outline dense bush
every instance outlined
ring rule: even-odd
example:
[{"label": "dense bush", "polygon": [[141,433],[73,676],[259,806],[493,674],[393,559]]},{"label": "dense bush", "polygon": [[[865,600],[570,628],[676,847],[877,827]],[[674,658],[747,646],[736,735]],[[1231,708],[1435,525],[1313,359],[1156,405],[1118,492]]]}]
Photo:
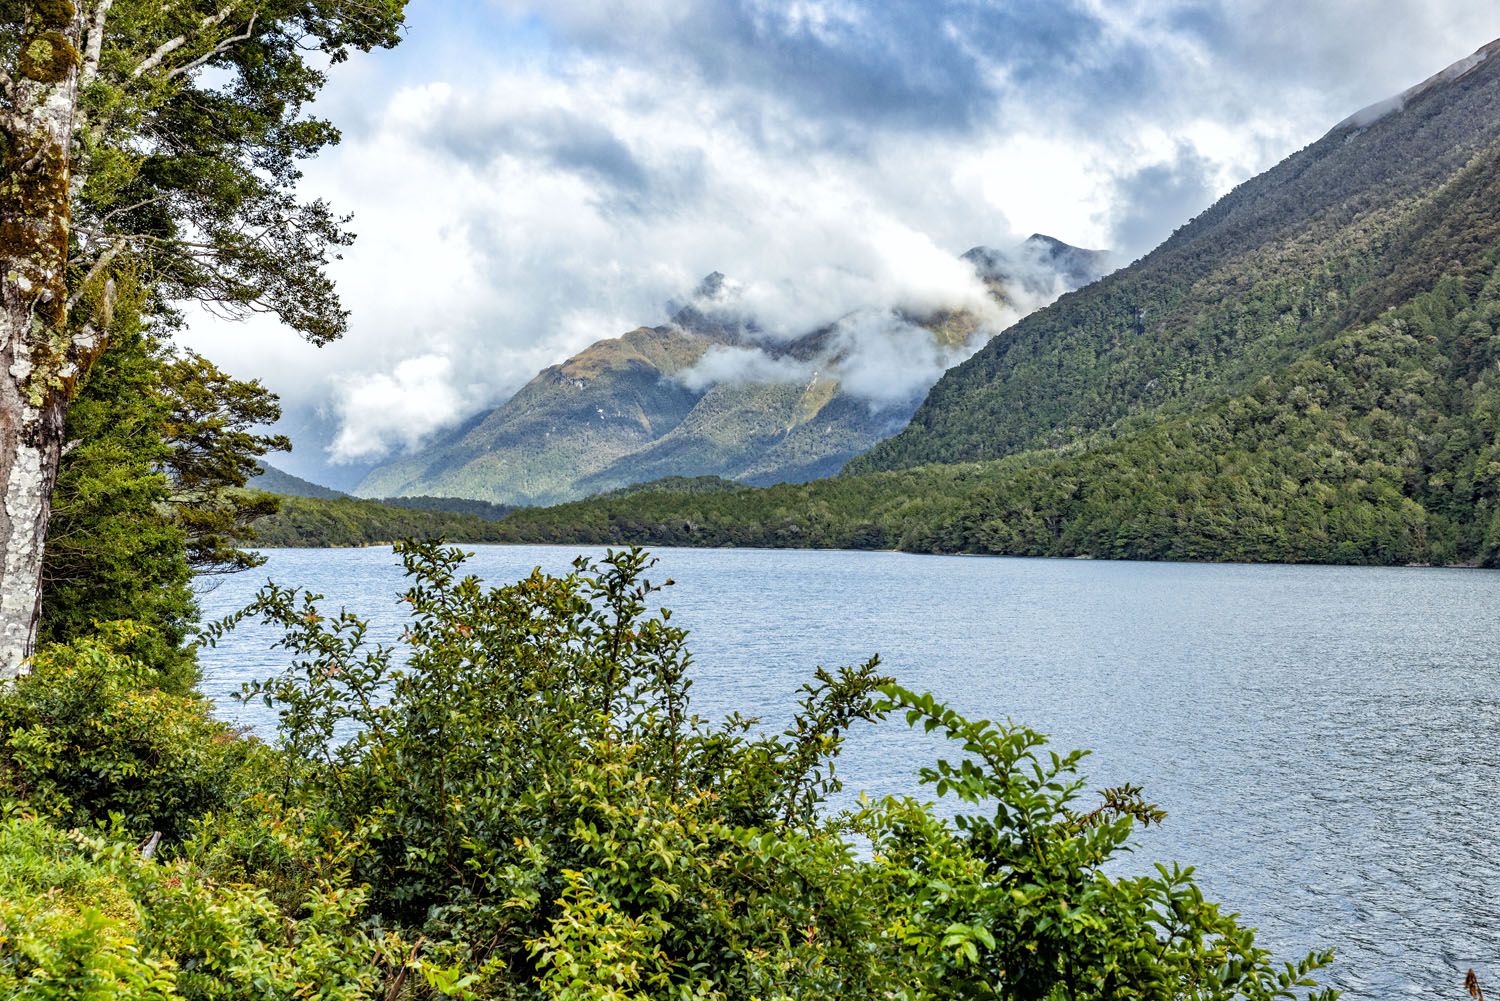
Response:
[{"label": "dense bush", "polygon": [[242,739],[228,726],[212,718],[203,699],[159,690],[163,675],[116,651],[133,640],[134,627],[115,627],[97,639],[49,648],[34,658],[32,673],[0,689],[0,792],[68,826],[84,826],[116,814],[130,831],[142,838],[158,831],[171,841],[186,832],[199,817],[233,803],[253,776],[252,764],[264,758],[263,750]]},{"label": "dense bush", "polygon": [[14,811],[0,821],[0,996],[30,1001],[206,1001],[225,999],[316,997],[333,1001],[372,998],[381,979],[377,945],[354,924],[364,893],[332,881],[314,888],[291,909],[282,909],[259,887],[217,883],[188,861],[160,862],[140,857],[132,840],[122,840],[118,831],[103,835],[71,834]]}]

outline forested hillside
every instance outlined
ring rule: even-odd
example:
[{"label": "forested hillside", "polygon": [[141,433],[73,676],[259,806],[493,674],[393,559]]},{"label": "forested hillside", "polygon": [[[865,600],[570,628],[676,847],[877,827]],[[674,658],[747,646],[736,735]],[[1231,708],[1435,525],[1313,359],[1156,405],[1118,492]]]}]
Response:
[{"label": "forested hillside", "polygon": [[[939,381],[905,431],[851,464],[851,472],[1000,457],[1033,448],[1066,446],[1135,414],[1183,410],[1246,388],[1327,340],[1432,286],[1442,273],[1465,274],[1480,266],[1497,230],[1495,203],[1469,197],[1492,168],[1500,122],[1500,60],[1488,57],[1451,81],[1441,75],[1392,113],[1364,127],[1359,116],[1230,193],[1142,260],[1019,322]],[[1485,50],[1500,54],[1500,41]]]},{"label": "forested hillside", "polygon": [[905,433],[879,446],[834,481],[689,498],[668,489],[515,515],[504,524],[510,539],[712,544],[895,547],[912,550],[1170,559],[1500,564],[1494,510],[1500,467],[1494,461],[1500,351],[1500,60],[1488,59],[1461,77],[1442,78],[1366,129],[1350,122],[1229,195],[1147,258],[1021,322],[939,382]]},{"label": "forested hillside", "polygon": [[[1098,276],[1108,267],[1107,256],[1037,234],[1006,252],[978,246],[963,256],[979,295],[993,300],[985,317],[964,306],[919,311],[867,309],[788,337],[770,335],[744,310],[730,281],[717,272],[704,279],[688,305],[675,309],[670,322],[595,343],[573,357],[542,371],[506,402],[415,454],[399,457],[373,470],[355,491],[364,498],[430,493],[510,504],[544,504],[570,500],[662,477],[720,476],[759,485],[808,480],[835,474],[850,459],[902,428],[942,368],[966,356],[1005,321]],[[901,392],[875,399],[848,389],[845,374],[863,370],[860,356],[883,345],[901,358],[888,364],[928,374],[900,377]]]},{"label": "forested hillside", "polygon": [[448,498],[420,498],[414,507],[345,497],[332,499],[308,497],[281,496],[276,510],[252,523],[256,545],[275,548],[342,547],[388,544],[405,539],[440,539],[470,543],[500,541],[496,520],[474,512],[456,511],[422,504],[444,504]]},{"label": "forested hillside", "polygon": [[250,482],[252,489],[285,497],[299,497],[332,500],[350,496],[342,492],[301,478],[285,472],[265,462],[260,462],[259,471]]}]

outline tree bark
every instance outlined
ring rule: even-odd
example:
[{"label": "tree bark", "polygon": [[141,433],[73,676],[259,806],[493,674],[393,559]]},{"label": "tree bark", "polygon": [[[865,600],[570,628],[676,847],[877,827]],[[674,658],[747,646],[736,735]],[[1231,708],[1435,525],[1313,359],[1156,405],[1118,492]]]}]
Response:
[{"label": "tree bark", "polygon": [[41,568],[51,493],[63,444],[65,407],[84,364],[97,346],[91,332],[82,337],[69,336],[66,281],[70,233],[70,164],[76,112],[82,18],[68,0],[30,5],[15,72],[10,77],[0,134],[3,175],[0,179],[0,502],[0,680],[22,674],[33,646],[40,609]]}]

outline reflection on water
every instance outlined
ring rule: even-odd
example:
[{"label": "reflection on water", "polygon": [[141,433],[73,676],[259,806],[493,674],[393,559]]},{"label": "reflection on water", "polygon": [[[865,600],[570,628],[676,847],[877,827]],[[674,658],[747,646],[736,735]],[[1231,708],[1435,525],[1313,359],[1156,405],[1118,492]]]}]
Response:
[{"label": "reflection on water", "polygon": [[[1500,795],[1500,573],[1452,570],[1157,564],[914,556],[878,553],[663,549],[655,577],[676,579],[664,602],[694,635],[696,712],[712,717],[736,710],[781,725],[790,719],[797,688],[816,665],[852,664],[876,652],[906,687],[931,690],[971,717],[1013,717],[1052,735],[1059,745],[1094,749],[1086,763],[1092,786],[1134,781],[1171,813],[1165,826],[1142,834],[1140,857],[1195,864],[1208,891],[1261,929],[1263,941],[1287,957],[1331,944],[1341,955],[1333,979],[1351,998],[1456,997],[1468,966],[1500,974]],[[267,567],[223,582],[202,600],[211,617],[242,606],[266,577],[312,589],[375,620],[373,638],[393,642],[400,630],[401,567],[389,550],[271,550]],[[856,734],[841,769],[849,794],[915,793],[914,770],[937,754],[937,741],[891,722]],[[204,657],[205,689],[227,717],[264,731],[271,722],[263,706],[240,707],[223,696],[281,663],[264,630],[246,627]],[[535,567],[564,572],[576,550],[556,547],[478,547],[470,569],[494,583],[516,580]]]}]

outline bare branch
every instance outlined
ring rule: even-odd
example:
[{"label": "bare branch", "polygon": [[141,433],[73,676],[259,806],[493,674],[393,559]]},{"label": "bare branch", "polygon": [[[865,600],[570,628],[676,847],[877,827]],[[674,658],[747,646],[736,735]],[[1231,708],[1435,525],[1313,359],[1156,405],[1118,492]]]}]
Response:
[{"label": "bare branch", "polygon": [[[131,78],[136,79],[160,66],[168,56],[188,43],[191,38],[191,34],[184,34],[175,37],[162,44],[132,71]],[[239,4],[231,3],[216,13],[205,18],[199,24],[198,31],[206,31],[218,26],[228,19]]]},{"label": "bare branch", "polygon": [[85,30],[84,50],[80,73],[80,86],[86,87],[97,78],[101,60],[106,20],[114,0],[98,0],[97,5],[88,19]]},{"label": "bare branch", "polygon": [[252,15],[244,32],[238,35],[232,36],[222,41],[207,53],[183,66],[175,68],[168,73],[166,79],[170,80],[178,76],[187,74],[198,68],[215,57],[225,52],[236,44],[250,39],[253,34],[258,13]]}]

